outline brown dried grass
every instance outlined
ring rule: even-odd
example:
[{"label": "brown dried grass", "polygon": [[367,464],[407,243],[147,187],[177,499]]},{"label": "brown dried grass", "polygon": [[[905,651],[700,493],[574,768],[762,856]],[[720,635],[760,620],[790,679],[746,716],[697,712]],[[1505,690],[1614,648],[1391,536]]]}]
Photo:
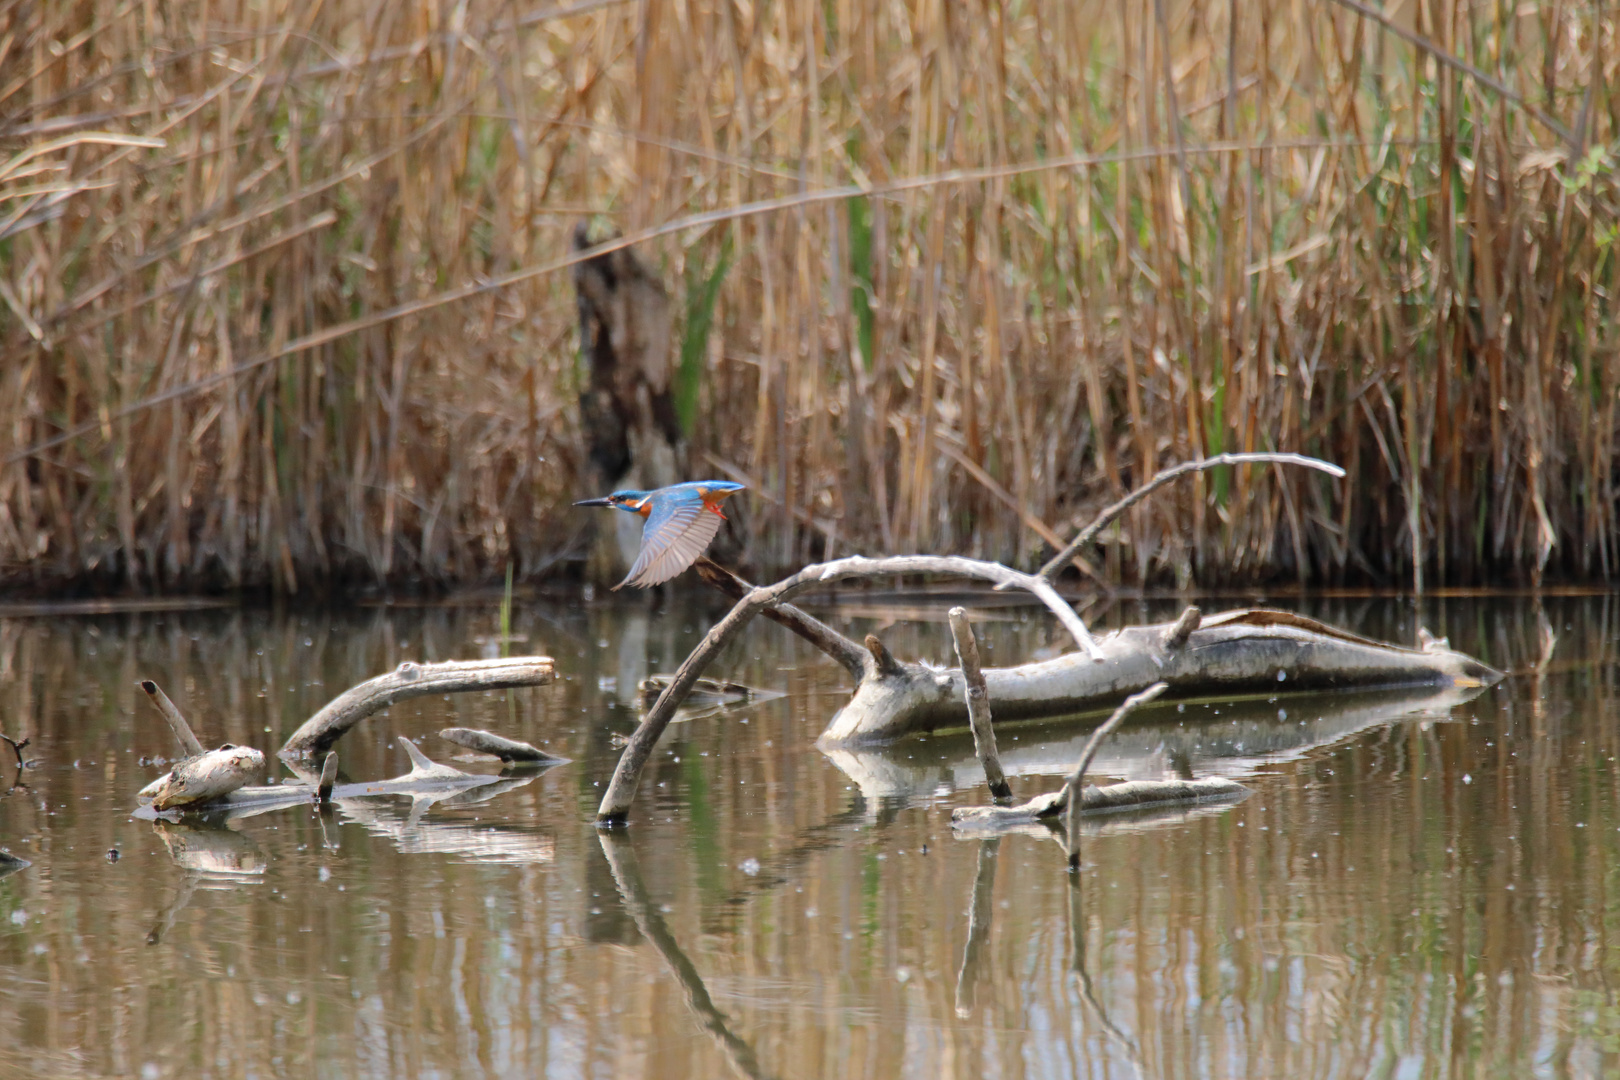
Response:
[{"label": "brown dried grass", "polygon": [[769,569],[854,549],[958,551],[1028,562],[1101,503],[1168,462],[1225,450],[1291,449],[1342,462],[1343,484],[1283,473],[1214,475],[1135,513],[1105,552],[1106,573],[1126,581],[1491,582],[1620,572],[1614,458],[1620,367],[1616,321],[1616,23],[1591,2],[1527,9],[1444,1],[1401,6],[1398,20],[1434,47],[1422,52],[1343,4],[1068,4],[581,2],[569,9],[367,1],[143,4],[33,1],[0,8],[0,580],[143,589],[471,580],[541,573],[578,548],[581,447],[567,230],[582,214],[609,215],[671,284],[697,289],[729,253],[708,339],[691,343],[693,469],[745,480],[759,493],[739,517],[745,561]]}]

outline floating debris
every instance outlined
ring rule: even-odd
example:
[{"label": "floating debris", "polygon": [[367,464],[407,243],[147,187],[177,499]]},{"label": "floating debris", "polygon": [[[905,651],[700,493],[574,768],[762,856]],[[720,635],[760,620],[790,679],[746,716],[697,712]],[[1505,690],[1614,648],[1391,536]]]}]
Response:
[{"label": "floating debris", "polygon": [[492,755],[507,763],[561,764],[569,760],[548,753],[528,743],[507,738],[479,729],[453,727],[440,730],[438,735],[447,741],[477,752]]}]

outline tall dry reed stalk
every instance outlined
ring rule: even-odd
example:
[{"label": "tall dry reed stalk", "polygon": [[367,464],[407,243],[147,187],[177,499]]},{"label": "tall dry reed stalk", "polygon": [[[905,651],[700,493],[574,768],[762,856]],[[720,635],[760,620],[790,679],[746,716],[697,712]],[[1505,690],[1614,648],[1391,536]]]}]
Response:
[{"label": "tall dry reed stalk", "polygon": [[962,551],[1029,562],[1089,511],[1167,462],[1225,450],[1296,449],[1344,463],[1343,484],[1282,473],[1215,475],[1136,512],[1104,552],[1103,572],[1127,581],[1227,582],[1274,578],[1435,585],[1620,573],[1615,467],[1617,351],[1617,22],[1593,2],[1529,8],[1435,0],[1384,13],[1357,0],[1237,3],[657,2],[586,0],[561,7],[356,1],[132,4],[34,1],[0,8],[0,569],[5,580],[143,589],[496,579],[510,560],[532,577],[578,548],[579,388],[566,238],[580,216],[607,215],[683,296],[677,382],[695,472],[741,479],[758,492],[739,517],[745,560],[765,570],[854,549]]}]

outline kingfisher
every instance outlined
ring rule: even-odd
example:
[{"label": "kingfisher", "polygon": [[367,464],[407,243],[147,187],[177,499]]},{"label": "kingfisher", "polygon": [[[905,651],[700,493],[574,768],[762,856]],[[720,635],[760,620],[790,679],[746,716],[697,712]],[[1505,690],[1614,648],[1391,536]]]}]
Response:
[{"label": "kingfisher", "polygon": [[617,491],[607,496],[575,502],[575,506],[605,506],[640,515],[645,521],[640,547],[635,561],[625,579],[612,588],[616,590],[628,585],[645,588],[669,580],[689,567],[705,550],[717,533],[725,516],[720,506],[728,496],[745,489],[744,485],[727,481],[707,480],[680,483],[650,491],[632,489]]}]

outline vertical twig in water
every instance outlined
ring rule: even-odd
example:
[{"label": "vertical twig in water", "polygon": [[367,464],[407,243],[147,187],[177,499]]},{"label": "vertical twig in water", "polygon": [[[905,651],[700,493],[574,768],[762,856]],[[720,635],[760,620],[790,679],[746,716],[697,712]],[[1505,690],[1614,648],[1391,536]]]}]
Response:
[{"label": "vertical twig in water", "polygon": [[509,657],[511,640],[511,619],[513,592],[513,563],[509,558],[506,568],[505,586],[500,613],[500,655],[503,659]]},{"label": "vertical twig in water", "polygon": [[338,763],[338,756],[336,752],[328,752],[324,758],[317,786],[316,801],[323,807],[329,804],[337,775]]},{"label": "vertical twig in water", "polygon": [[21,751],[29,745],[30,739],[26,737],[19,742],[0,732],[0,739],[11,747],[16,758],[19,773],[27,765]]},{"label": "vertical twig in water", "polygon": [[982,672],[976,639],[962,607],[953,607],[948,614],[949,624],[964,677],[966,703],[976,751],[984,770],[992,798],[996,805],[1011,805],[1012,794],[999,760],[985,678]]},{"label": "vertical twig in water", "polygon": [[1094,731],[1084,748],[1078,764],[1066,783],[1067,848],[1070,870],[1077,870],[1080,862],[1079,845],[1079,828],[1082,787],[1084,775],[1103,739],[1112,734],[1129,714],[1137,708],[1154,700],[1168,689],[1168,684],[1161,681],[1126,699],[1104,723]]}]

